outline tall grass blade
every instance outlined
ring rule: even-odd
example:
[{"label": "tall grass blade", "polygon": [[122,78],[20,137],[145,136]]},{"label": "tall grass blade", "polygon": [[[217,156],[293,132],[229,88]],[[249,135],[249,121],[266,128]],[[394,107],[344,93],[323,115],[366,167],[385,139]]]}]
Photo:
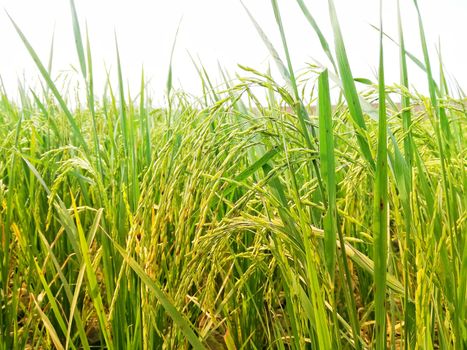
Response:
[{"label": "tall grass blade", "polygon": [[70,5],[72,16],[73,29],[75,41],[75,44],[79,60],[81,71],[83,76],[86,77],[87,73],[86,65],[86,61],[85,56],[86,58],[83,42],[80,27],[75,5],[74,0],[70,0]]},{"label": "tall grass blade", "polygon": [[289,87],[293,86],[292,85],[290,73],[280,57],[277,51],[267,36],[253,16],[243,2],[244,1],[240,1],[242,5],[247,13],[250,19],[254,25],[256,30],[270,53],[278,69],[284,80],[285,80]]},{"label": "tall grass blade", "polygon": [[[376,175],[374,193],[373,216],[374,245],[375,277],[375,312],[376,348],[381,349],[386,349],[387,344],[386,335],[386,281],[388,250],[388,217],[389,213],[388,190],[388,175],[387,130],[386,99],[384,71],[383,30],[380,31],[379,76],[378,86],[379,108],[378,139],[377,152]],[[380,0],[380,28],[383,29],[382,10],[382,0]]]},{"label": "tall grass blade", "polygon": [[[459,310],[459,301],[456,294],[450,292],[458,289],[458,270],[456,266],[459,262],[459,254],[452,248],[458,245],[453,242],[458,242],[457,226],[453,223],[457,222],[456,215],[454,208],[456,206],[454,198],[456,190],[451,185],[447,168],[451,155],[451,146],[452,134],[445,108],[439,104],[438,97],[442,98],[442,92],[438,89],[433,76],[431,65],[421,13],[417,0],[413,0],[417,13],[418,19],[420,40],[423,52],[426,70],[430,98],[435,114],[436,120],[434,124],[434,128],[437,141],[441,168],[442,182],[447,210],[448,225],[447,229],[450,239],[453,243],[449,252],[451,256],[450,262],[451,266],[447,267],[449,272],[445,278],[445,285],[447,289],[447,295],[454,306],[454,310]],[[456,311],[454,311],[454,330],[456,347],[461,347],[462,333],[460,325],[462,321]],[[448,252],[446,246],[443,245],[443,251],[441,254],[447,259]]]},{"label": "tall grass blade", "polygon": [[23,33],[13,19],[7,14],[14,27],[35,63],[44,79],[59,103],[68,120],[74,135],[82,147],[86,154],[89,154],[88,146],[84,139],[80,130],[71,112],[68,108],[65,102],[59,92],[56,86],[50,76],[47,70],[44,66],[33,48]]},{"label": "tall grass blade", "polygon": [[319,94],[318,102],[319,118],[319,130],[320,158],[321,174],[323,175],[326,191],[326,200],[327,206],[324,218],[324,236],[325,256],[328,270],[333,281],[334,279],[336,257],[337,221],[336,196],[335,162],[334,155],[334,142],[332,120],[332,113],[329,88],[328,74],[326,69],[319,75],[319,84],[318,88]]},{"label": "tall grass blade", "polygon": [[[277,2],[277,0],[271,0],[277,24],[279,29],[284,50],[286,57],[291,86],[294,92],[295,100],[293,107],[298,117],[307,147],[311,150],[317,149],[313,142],[315,141],[317,135],[313,125],[311,125],[311,130],[312,138],[310,135],[307,124],[309,120],[309,116],[300,97],[295,76],[293,69],[290,55],[279,9]],[[315,159],[312,159],[312,163],[321,193],[323,193],[323,185],[318,163]]]},{"label": "tall grass blade", "polygon": [[342,82],[343,92],[346,99],[350,114],[353,120],[356,133],[361,152],[364,157],[372,169],[375,165],[367,139],[366,132],[367,127],[366,126],[360,101],[350,67],[337,15],[333,0],[328,0],[330,17],[333,30],[337,64],[339,68],[340,77]]},{"label": "tall grass blade", "polygon": [[[413,271],[415,251],[414,250],[412,227],[412,207],[411,203],[412,191],[413,142],[412,135],[412,114],[410,108],[410,97],[406,94],[402,94],[401,98],[401,102],[404,136],[404,155],[407,168],[401,169],[397,172],[403,176],[404,188],[401,189],[401,196],[403,201],[405,228],[405,249],[403,258],[404,264],[404,286],[405,290],[404,295],[404,314],[405,328],[404,337],[405,349],[411,348],[412,339],[415,332],[415,314],[410,301],[410,276]],[[397,4],[400,57],[400,83],[405,89],[409,90],[409,83],[405,44],[402,23],[400,5],[400,1],[398,0]]]},{"label": "tall grass blade", "polygon": [[189,321],[180,313],[158,285],[145,273],[143,269],[132,257],[128,255],[126,250],[114,241],[114,246],[124,259],[124,260],[140,278],[143,283],[152,291],[173,321],[182,331],[194,349],[200,350],[204,350],[205,348],[196,334],[195,334]]},{"label": "tall grass blade", "polygon": [[330,49],[329,44],[314,18],[308,8],[305,4],[303,0],[296,0],[300,7],[305,17],[316,33],[320,42],[322,48],[325,53],[330,61],[334,69],[334,71],[337,75],[338,70],[333,56]]}]

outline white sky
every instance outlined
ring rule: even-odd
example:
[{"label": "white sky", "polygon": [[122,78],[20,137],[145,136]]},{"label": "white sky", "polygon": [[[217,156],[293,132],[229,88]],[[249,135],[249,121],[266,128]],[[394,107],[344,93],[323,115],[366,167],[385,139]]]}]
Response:
[{"label": "white sky", "polygon": [[[97,91],[102,91],[105,77],[105,67],[110,68],[112,79],[116,82],[114,30],[117,34],[124,76],[134,94],[138,91],[142,65],[151,83],[152,95],[159,101],[164,93],[171,47],[179,20],[183,17],[174,58],[174,84],[192,93],[200,93],[200,80],[187,52],[200,59],[214,79],[220,82],[217,65],[218,61],[232,74],[239,71],[237,63],[265,71],[270,59],[268,52],[238,0],[75,0],[82,27],[87,22],[90,34]],[[67,0],[0,0],[0,8],[4,8],[19,25],[43,61],[47,63],[52,35],[55,27],[54,75],[71,72],[70,65],[79,66],[74,44],[69,4]],[[437,69],[436,47],[441,39],[443,58],[448,73],[458,81],[463,88],[467,88],[467,48],[465,37],[467,30],[467,0],[419,0],[434,68]],[[378,63],[378,34],[369,24],[378,24],[378,0],[335,0],[335,2],[354,76],[372,78]],[[14,96],[18,78],[31,82],[38,76],[38,72],[5,13],[0,11],[0,73],[8,93]],[[278,0],[295,69],[303,68],[314,59],[326,63],[325,56],[314,33],[294,0]],[[281,54],[281,44],[272,9],[269,0],[243,0]],[[402,0],[407,49],[422,59],[417,20],[412,1]],[[333,43],[326,0],[304,0],[330,42]],[[399,75],[398,50],[388,40],[386,46],[386,73],[388,82],[397,82]],[[385,0],[384,19],[385,31],[397,38],[396,0]],[[426,91],[425,77],[416,66],[410,66],[410,80],[421,92]]]}]

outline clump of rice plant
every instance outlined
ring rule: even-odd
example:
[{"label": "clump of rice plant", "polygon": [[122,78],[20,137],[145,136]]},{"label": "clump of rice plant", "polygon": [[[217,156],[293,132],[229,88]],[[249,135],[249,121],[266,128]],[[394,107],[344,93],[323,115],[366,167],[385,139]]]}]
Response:
[{"label": "clump of rice plant", "polygon": [[[418,3],[413,1],[417,11],[423,57],[417,58],[406,49],[400,14],[398,20],[401,74],[400,85],[386,86],[384,78],[383,14],[380,23],[380,54],[378,82],[367,81],[364,89],[358,90],[350,66],[334,2],[328,0],[333,42],[328,41],[303,0],[296,1],[329,58],[329,68],[312,66],[301,76],[294,72],[278,1],[271,1],[283,48],[278,51],[250,12],[246,10],[281,74],[281,78],[244,66],[236,81],[225,77],[225,87],[215,90],[204,67],[197,67],[206,94],[197,100],[172,87],[172,67],[169,71],[166,108],[153,108],[143,73],[136,101],[125,93],[122,68],[117,50],[117,86],[108,79],[104,97],[95,98],[91,47],[87,31],[83,34],[73,0],[70,4],[80,73],[85,85],[86,99],[71,109],[68,96],[60,91],[49,67],[43,64],[17,23],[11,20],[44,80],[43,91],[28,91],[20,85],[20,101],[15,103],[2,91],[0,110],[0,349],[89,349],[94,348],[127,349],[460,349],[467,348],[467,203],[466,98],[461,89],[451,90],[443,76],[435,80]],[[430,96],[422,96],[411,89],[407,61],[414,61],[426,74]],[[330,88],[337,85],[341,96],[334,100]]]}]

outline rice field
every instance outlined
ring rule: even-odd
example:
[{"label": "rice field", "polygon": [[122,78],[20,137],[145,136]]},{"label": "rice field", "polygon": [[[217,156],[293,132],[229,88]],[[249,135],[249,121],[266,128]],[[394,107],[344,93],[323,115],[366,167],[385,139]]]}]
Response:
[{"label": "rice field", "polygon": [[[329,59],[329,67],[311,66],[299,75],[294,70],[278,3],[271,1],[282,42],[273,43],[245,7],[281,76],[243,66],[234,80],[224,71],[225,84],[215,87],[203,66],[198,67],[205,94],[196,98],[172,87],[172,67],[168,70],[166,108],[154,108],[142,73],[140,91],[127,92],[117,51],[117,81],[108,79],[104,96],[95,97],[91,42],[78,18],[74,2],[70,1],[77,57],[84,87],[84,99],[76,103],[75,98],[62,92],[59,84],[14,20],[10,18],[42,77],[42,88],[35,91],[20,87],[16,103],[3,88],[0,99],[0,349],[467,349],[467,133],[467,98],[460,86],[448,86],[442,67],[439,78],[431,70],[442,58],[429,56],[422,15],[415,0],[423,57],[415,57],[404,43],[404,25],[399,18],[383,20],[399,22],[399,37],[386,39],[381,12],[378,79],[354,79],[333,0],[328,1],[333,35],[326,38],[303,0],[296,0]],[[400,83],[385,85],[384,47],[395,44],[399,49]],[[430,95],[421,95],[410,86],[409,61],[425,72]],[[330,91],[336,85],[339,91],[337,98]]]}]

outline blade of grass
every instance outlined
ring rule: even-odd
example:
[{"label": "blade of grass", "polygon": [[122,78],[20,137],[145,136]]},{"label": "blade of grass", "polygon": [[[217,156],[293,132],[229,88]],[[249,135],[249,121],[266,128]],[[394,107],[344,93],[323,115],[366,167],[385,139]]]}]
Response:
[{"label": "blade of grass", "polygon": [[[379,114],[378,133],[377,156],[373,211],[374,249],[373,253],[375,265],[375,310],[376,348],[381,349],[386,349],[387,344],[386,335],[386,277],[387,270],[388,248],[387,244],[388,238],[388,175],[387,132],[386,100],[385,91],[384,68],[383,34],[381,29],[380,33],[379,70],[378,92],[379,100]],[[380,0],[380,28],[383,29],[382,10],[382,0]]]},{"label": "blade of grass", "polygon": [[[293,90],[295,98],[294,106],[293,106],[298,117],[304,138],[307,146],[311,150],[316,150],[316,145],[313,144],[313,141],[309,134],[307,123],[310,120],[307,112],[300,97],[295,76],[292,65],[291,59],[280,13],[277,0],[271,0],[276,20],[280,33],[283,47],[286,57],[291,86]],[[312,164],[322,196],[324,196],[324,191],[318,163],[315,159],[312,159]],[[313,139],[316,139],[316,132],[313,125],[311,127],[311,132]]]},{"label": "blade of grass", "polygon": [[456,264],[459,260],[459,255],[456,249],[458,242],[458,235],[454,236],[456,228],[454,224],[456,220],[453,208],[455,208],[452,190],[448,178],[447,168],[450,156],[449,153],[449,143],[452,138],[452,134],[444,107],[440,107],[437,96],[442,97],[441,93],[437,88],[432,72],[431,65],[421,13],[417,0],[413,0],[417,13],[418,19],[420,40],[422,47],[425,63],[430,98],[435,114],[437,120],[434,124],[434,128],[436,136],[441,168],[442,184],[446,199],[448,223],[447,229],[452,246],[450,244],[451,264],[451,275],[445,278],[446,285],[450,285],[447,291],[447,295],[451,300],[452,304],[455,305],[454,310],[455,315],[453,317],[455,327],[454,328],[456,347],[461,348],[461,337],[460,320],[457,313],[459,306],[456,293],[450,293],[454,290],[458,289],[458,271]]},{"label": "blade of grass", "polygon": [[[95,271],[91,262],[88,242],[82,226],[74,195],[70,192],[70,196],[72,203],[72,207],[75,219],[75,227],[79,242],[82,258],[82,263],[85,267],[89,293],[92,300],[94,308],[96,312],[102,334],[105,341],[105,345],[110,349],[114,349],[112,338],[110,332],[110,326],[107,319],[101,294]],[[94,235],[97,228],[97,223],[93,225],[93,232],[91,232],[90,237]],[[100,219],[100,215],[96,215],[96,219]]]},{"label": "blade of grass", "polygon": [[146,164],[148,167],[151,162],[151,146],[149,121],[146,109],[145,92],[145,88],[144,69],[142,69],[141,75],[140,98],[140,121],[141,133],[144,137],[144,148],[143,150],[146,157]]},{"label": "blade of grass", "polygon": [[[332,111],[329,84],[328,71],[324,70],[319,76],[318,85],[318,103],[319,123],[320,145],[320,158],[321,172],[323,176],[326,190],[325,205],[327,210],[323,221],[324,227],[324,238],[325,256],[328,270],[331,277],[331,282],[334,286],[335,280],[335,270],[336,256],[337,236],[341,247],[345,246],[344,238],[342,232],[338,227],[336,195],[337,186],[335,173],[336,169],[334,149],[334,140],[332,120]],[[347,260],[346,255],[342,253],[342,265],[344,268],[345,278],[347,285],[345,292],[349,306],[348,311],[351,321],[355,347],[361,349],[359,338],[360,330],[353,292],[353,288],[350,271]]]},{"label": "blade of grass", "polygon": [[354,122],[354,125],[358,141],[362,154],[372,169],[374,169],[375,165],[367,139],[366,132],[367,128],[364,119],[363,113],[355,83],[351,72],[350,65],[348,60],[343,38],[340,27],[335,7],[333,0],[328,0],[330,17],[333,30],[337,61],[343,88],[343,92],[346,99],[350,114]]},{"label": "blade of grass", "polygon": [[132,211],[134,211],[136,207],[139,195],[138,180],[137,176],[138,172],[136,160],[135,138],[134,133],[135,132],[132,113],[127,113],[127,107],[125,101],[124,87],[119,49],[116,34],[115,36],[115,41],[117,60],[117,68],[119,88],[119,110],[122,129],[124,150],[127,162],[125,169],[126,176],[128,180],[129,194],[129,198]]},{"label": "blade of grass", "polygon": [[121,255],[125,261],[139,277],[144,284],[152,291],[173,321],[182,331],[194,349],[200,350],[204,350],[205,348],[194,331],[190,323],[183,314],[181,314],[153,279],[152,279],[145,273],[143,269],[132,257],[128,255],[125,249],[116,242],[113,242],[116,249]]},{"label": "blade of grass", "polygon": [[87,71],[86,66],[86,62],[84,48],[81,33],[78,17],[75,5],[74,0],[70,0],[70,6],[72,15],[73,33],[74,31],[75,44],[79,60],[81,71],[83,76],[86,77]]},{"label": "blade of grass", "polygon": [[78,16],[75,5],[74,0],[70,0],[70,5],[72,17],[73,30],[76,49],[80,65],[82,75],[86,84],[88,105],[92,116],[94,145],[97,163],[97,166],[101,175],[102,175],[102,162],[100,152],[100,143],[97,128],[97,124],[95,108],[94,93],[94,84],[91,49],[88,32],[86,27],[86,51],[85,53]]},{"label": "blade of grass", "polygon": [[336,189],[335,170],[334,147],[334,142],[332,122],[332,112],[330,98],[328,74],[326,69],[319,76],[318,89],[319,95],[318,100],[319,124],[320,164],[326,190],[326,213],[323,221],[325,234],[324,239],[325,255],[328,271],[333,281],[334,279],[336,256],[336,240],[337,236],[336,223],[337,216],[336,205]]},{"label": "blade of grass", "polygon": [[[406,94],[402,94],[401,98],[401,102],[404,136],[404,152],[406,168],[395,172],[402,175],[403,188],[399,186],[404,208],[405,234],[405,246],[403,259],[404,269],[404,316],[405,325],[404,338],[405,349],[408,350],[415,331],[415,315],[414,308],[411,307],[410,296],[410,275],[416,262],[411,258],[415,256],[412,234],[412,210],[411,206],[412,188],[413,143],[412,138],[412,114],[410,108],[410,97]],[[405,44],[400,7],[400,0],[397,1],[398,24],[400,54],[400,75],[401,85],[409,91],[409,83]]]},{"label": "blade of grass", "polygon": [[68,108],[64,100],[58,90],[52,79],[33,48],[25,36],[11,16],[7,12],[7,15],[12,23],[14,27],[35,63],[48,86],[59,103],[63,111],[64,112],[71,127],[73,134],[83,148],[85,154],[90,155],[88,147],[76,122],[71,112]]},{"label": "blade of grass", "polygon": [[289,87],[291,87],[291,79],[290,74],[288,70],[271,42],[267,36],[253,16],[243,2],[244,1],[240,1],[250,19],[254,25],[256,30],[270,53],[278,69],[284,80],[285,80]]},{"label": "blade of grass", "polygon": [[313,28],[317,35],[324,52],[325,52],[333,67],[335,72],[337,73],[338,71],[334,58],[329,47],[329,45],[327,41],[319,27],[316,21],[305,4],[303,0],[296,0],[309,23]]},{"label": "blade of grass", "polygon": [[35,296],[32,296],[34,304],[46,329],[48,333],[51,338],[52,342],[57,350],[64,350],[64,348],[50,320],[47,316],[42,310],[40,306],[34,297]]}]

